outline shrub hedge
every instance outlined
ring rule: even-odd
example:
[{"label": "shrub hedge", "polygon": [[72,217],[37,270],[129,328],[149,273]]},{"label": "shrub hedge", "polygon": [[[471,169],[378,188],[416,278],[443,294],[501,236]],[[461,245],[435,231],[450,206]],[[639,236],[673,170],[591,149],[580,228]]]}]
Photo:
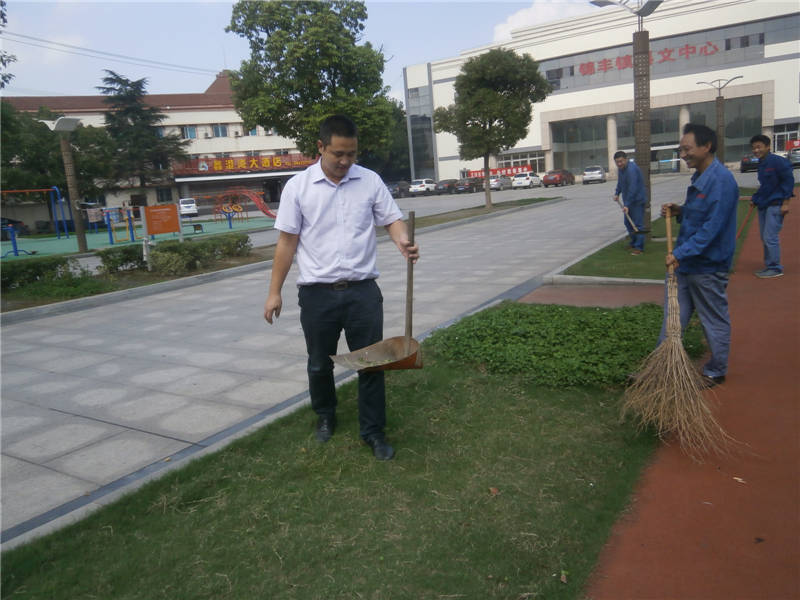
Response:
[{"label": "shrub hedge", "polygon": [[50,281],[72,276],[73,271],[79,271],[77,259],[63,256],[47,256],[15,261],[3,262],[0,274],[0,286],[2,290],[14,289],[41,281],[50,280]]}]

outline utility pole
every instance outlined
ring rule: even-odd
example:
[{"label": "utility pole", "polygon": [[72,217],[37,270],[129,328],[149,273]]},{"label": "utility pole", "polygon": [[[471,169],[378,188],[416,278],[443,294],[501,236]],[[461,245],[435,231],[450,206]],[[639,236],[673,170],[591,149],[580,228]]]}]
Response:
[{"label": "utility pole", "polygon": [[717,79],[710,82],[697,82],[698,85],[708,85],[717,89],[718,93],[716,100],[716,123],[717,145],[716,158],[724,164],[725,160],[725,99],[722,94],[722,89],[731,82],[744,77],[740,75],[727,80],[721,79]]}]

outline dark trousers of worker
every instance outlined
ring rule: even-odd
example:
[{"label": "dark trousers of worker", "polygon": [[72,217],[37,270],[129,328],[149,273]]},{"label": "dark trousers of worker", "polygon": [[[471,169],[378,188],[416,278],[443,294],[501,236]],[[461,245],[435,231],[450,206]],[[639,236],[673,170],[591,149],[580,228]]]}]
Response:
[{"label": "dark trousers of worker", "polygon": [[[301,312],[301,323],[305,337],[308,355],[307,368],[312,409],[320,416],[334,416],[338,407],[331,355],[336,355],[340,335],[343,330],[348,347],[352,351],[380,341],[383,336],[383,297],[376,282],[371,279],[350,284],[344,289],[336,289],[329,285],[300,286],[298,295]],[[373,435],[383,435],[386,420],[385,409],[385,385],[383,372],[358,374],[358,401],[360,436],[365,439]]]},{"label": "dark trousers of worker", "polygon": [[[644,212],[645,207],[644,204],[633,204],[628,207],[628,215],[639,231],[643,228]],[[644,234],[636,233],[627,218],[623,216],[623,220],[629,235],[631,242],[631,247],[643,251],[645,238]]]}]

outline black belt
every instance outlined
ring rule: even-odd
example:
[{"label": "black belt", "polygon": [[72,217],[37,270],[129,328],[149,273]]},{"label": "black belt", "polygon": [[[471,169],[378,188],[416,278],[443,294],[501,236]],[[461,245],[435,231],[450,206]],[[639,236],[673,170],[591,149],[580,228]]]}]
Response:
[{"label": "black belt", "polygon": [[343,280],[332,283],[318,283],[310,284],[310,287],[320,287],[333,290],[340,291],[352,287],[374,281],[373,279],[366,279],[362,280],[352,280],[354,281]]}]

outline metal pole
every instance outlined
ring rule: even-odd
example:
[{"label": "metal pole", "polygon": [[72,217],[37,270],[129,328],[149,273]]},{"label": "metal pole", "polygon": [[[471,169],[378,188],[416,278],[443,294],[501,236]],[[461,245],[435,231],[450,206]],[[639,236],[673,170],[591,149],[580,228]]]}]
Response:
[{"label": "metal pole", "polygon": [[60,134],[60,146],[65,169],[69,199],[72,207],[74,207],[73,214],[73,221],[78,244],[78,251],[82,253],[88,252],[88,247],[85,230],[80,205],[80,200],[71,146],[68,138],[68,134]]},{"label": "metal pole", "polygon": [[650,95],[650,69],[649,34],[647,30],[640,29],[633,34],[634,97],[634,127],[636,163],[640,170],[644,181],[646,202],[645,203],[644,224],[646,228],[650,228],[651,212],[650,158],[651,150]]}]

